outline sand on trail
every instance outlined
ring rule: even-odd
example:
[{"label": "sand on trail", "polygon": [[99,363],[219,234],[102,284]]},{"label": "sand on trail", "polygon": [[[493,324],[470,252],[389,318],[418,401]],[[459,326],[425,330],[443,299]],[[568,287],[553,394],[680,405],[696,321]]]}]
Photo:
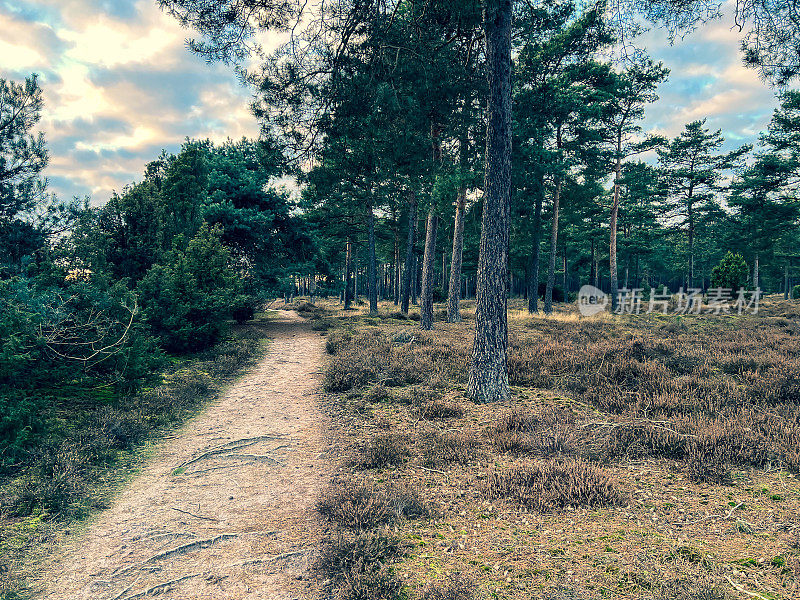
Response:
[{"label": "sand on trail", "polygon": [[156,454],[104,512],[41,569],[35,598],[53,600],[129,600],[157,595],[161,599],[264,599],[275,600],[311,598],[316,594],[315,582],[308,577],[309,563],[322,526],[313,508],[332,468],[326,459],[325,434],[326,420],[318,404],[325,341],[294,313],[281,311],[268,327],[269,347],[266,355],[258,364],[234,382],[221,397],[160,446]]}]

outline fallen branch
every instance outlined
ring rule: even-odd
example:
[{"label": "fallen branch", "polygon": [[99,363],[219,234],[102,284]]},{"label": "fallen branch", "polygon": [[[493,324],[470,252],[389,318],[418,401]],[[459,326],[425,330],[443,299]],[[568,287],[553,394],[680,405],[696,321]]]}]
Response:
[{"label": "fallen branch", "polygon": [[682,433],[664,425],[669,421],[656,421],[648,419],[639,419],[625,420],[611,422],[605,421],[592,421],[581,425],[582,428],[591,427],[597,427],[601,429],[614,429],[625,426],[632,425],[647,425],[655,429],[666,431],[680,437],[696,439],[698,437],[694,434]]},{"label": "fallen branch", "polygon": [[727,514],[723,516],[717,515],[708,515],[700,519],[694,521],[678,522],[674,522],[673,525],[677,526],[688,525],[692,525],[700,523],[709,520],[726,520],[732,517],[734,511],[741,507],[745,503],[739,503],[730,510]]},{"label": "fallen branch", "polygon": [[210,546],[218,542],[238,537],[238,534],[220,534],[212,538],[204,540],[198,540],[157,554],[144,561],[142,564],[146,564],[167,558]]},{"label": "fallen branch", "polygon": [[447,476],[447,473],[446,473],[442,471],[430,468],[424,467],[425,466],[421,467],[424,471],[427,471]]}]

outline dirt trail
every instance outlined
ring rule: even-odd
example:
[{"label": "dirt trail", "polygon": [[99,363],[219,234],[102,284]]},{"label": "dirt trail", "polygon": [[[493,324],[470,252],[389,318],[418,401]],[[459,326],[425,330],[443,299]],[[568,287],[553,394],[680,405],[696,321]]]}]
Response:
[{"label": "dirt trail", "polygon": [[270,329],[270,347],[260,363],[240,379],[216,402],[165,443],[125,491],[72,544],[46,567],[36,599],[130,600],[156,593],[163,599],[299,599],[313,596],[313,583],[303,578],[320,525],[314,511],[314,503],[331,467],[326,465],[324,435],[325,419],[317,404],[324,341],[293,313],[282,312]]}]

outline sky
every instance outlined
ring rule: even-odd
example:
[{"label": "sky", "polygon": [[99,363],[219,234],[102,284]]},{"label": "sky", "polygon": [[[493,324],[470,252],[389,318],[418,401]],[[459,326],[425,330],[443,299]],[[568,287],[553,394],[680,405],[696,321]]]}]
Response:
[{"label": "sky", "polygon": [[[185,48],[185,38],[191,34],[158,10],[155,0],[0,0],[0,78],[20,80],[34,72],[39,74],[46,104],[39,127],[46,135],[51,158],[46,172],[52,191],[63,198],[90,196],[93,204],[101,204],[128,183],[140,180],[145,164],[165,150],[176,153],[185,137],[218,140],[258,135],[258,124],[248,111],[250,92],[241,86],[229,67],[208,64]],[[660,100],[647,108],[644,129],[673,137],[690,121],[707,118],[709,128],[723,130],[728,150],[754,141],[766,125],[776,104],[773,91],[742,65],[738,49],[738,32],[731,30],[732,0],[728,1],[726,19],[708,24],[670,47],[665,32],[653,29],[640,40],[654,59],[663,61],[671,70],[670,79],[659,88]]]}]

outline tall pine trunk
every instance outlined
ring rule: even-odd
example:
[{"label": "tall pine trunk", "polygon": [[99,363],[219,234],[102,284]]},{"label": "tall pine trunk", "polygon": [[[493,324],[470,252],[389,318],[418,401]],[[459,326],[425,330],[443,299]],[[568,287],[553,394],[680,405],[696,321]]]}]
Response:
[{"label": "tall pine trunk", "polygon": [[789,299],[789,289],[788,266],[788,262],[784,266],[784,299],[787,300]]},{"label": "tall pine trunk", "polygon": [[562,178],[557,181],[553,202],[553,220],[551,232],[550,247],[550,253],[548,269],[548,274],[545,295],[544,312],[548,314],[552,313],[552,295],[555,277],[555,269],[557,254],[558,228],[560,201],[562,186]]},{"label": "tall pine trunk", "polygon": [[455,216],[453,241],[448,298],[448,322],[453,323],[461,321],[460,307],[461,275],[463,256],[464,226],[464,218],[466,198],[466,188],[462,182],[459,187]]},{"label": "tall pine trunk", "polygon": [[393,207],[392,217],[394,226],[394,265],[392,277],[392,284],[391,288],[393,293],[393,301],[395,306],[398,306],[400,301],[400,256],[399,231],[397,215]]},{"label": "tall pine trunk", "polygon": [[476,328],[467,395],[476,402],[505,401],[509,396],[507,364],[508,333],[507,326],[507,282],[510,216],[511,176],[511,31],[512,0],[485,0],[484,21],[489,97],[483,215],[478,266],[476,301]]},{"label": "tall pine trunk", "polygon": [[537,192],[535,200],[532,239],[532,251],[528,273],[528,309],[530,314],[539,313],[538,300],[540,260],[541,224],[542,207],[543,199],[541,192]]},{"label": "tall pine trunk", "polygon": [[378,310],[377,267],[375,237],[375,218],[372,204],[368,204],[368,232],[369,272],[368,276],[369,298],[369,308],[371,316],[377,314]]},{"label": "tall pine trunk", "polygon": [[403,279],[401,306],[401,311],[408,314],[412,285],[414,285],[412,278],[414,274],[414,249],[416,233],[416,225],[417,203],[416,197],[412,194],[409,204],[408,227],[408,234]]},{"label": "tall pine trunk", "polygon": [[346,243],[345,277],[344,288],[344,310],[350,310],[352,299],[351,290],[352,256],[352,243],[350,237],[348,237]]},{"label": "tall pine trunk", "polygon": [[[426,223],[426,236],[422,268],[422,277],[420,299],[420,327],[424,330],[429,330],[433,328],[433,298],[435,283],[435,253],[438,228],[438,216],[436,212],[435,201],[432,197]],[[438,174],[442,159],[441,140],[441,127],[435,120],[431,120],[431,138],[432,160],[435,174]],[[444,265],[442,275],[444,278]]]},{"label": "tall pine trunk", "polygon": [[426,225],[426,237],[423,261],[423,267],[420,300],[420,327],[424,330],[429,330],[433,328],[433,292],[435,285],[434,279],[435,259],[435,249],[438,225],[438,217],[435,213],[432,207],[428,215]]},{"label": "tall pine trunk", "polygon": [[753,279],[753,289],[758,291],[759,285],[759,256],[757,253],[754,260]]},{"label": "tall pine trunk", "polygon": [[621,138],[618,138],[618,143],[617,147],[618,155],[615,168],[614,192],[610,220],[610,247],[609,255],[610,277],[610,292],[612,304],[612,310],[616,310],[618,302],[617,243],[617,229],[620,195],[621,161],[619,154],[621,151]]},{"label": "tall pine trunk", "polygon": [[691,196],[692,192],[691,187],[689,193],[688,208],[689,230],[689,287],[694,287],[695,273],[695,262],[694,239],[694,225],[693,204]]}]

